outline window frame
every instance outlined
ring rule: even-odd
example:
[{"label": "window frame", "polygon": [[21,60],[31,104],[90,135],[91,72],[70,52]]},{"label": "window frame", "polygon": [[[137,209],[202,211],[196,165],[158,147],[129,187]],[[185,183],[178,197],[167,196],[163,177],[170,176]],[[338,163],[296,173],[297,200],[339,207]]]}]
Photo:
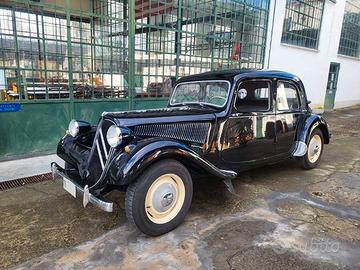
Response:
[{"label": "window frame", "polygon": [[[256,79],[250,79],[241,81],[236,88],[236,89],[234,92],[234,100],[233,100],[231,108],[232,112],[231,114],[239,114],[264,113],[273,112],[273,101],[272,103],[273,97],[273,84],[272,79],[264,78],[260,78]],[[258,82],[260,81],[264,81],[268,83],[269,85],[268,107],[267,110],[255,111],[256,110],[249,112],[244,112],[238,111],[236,107],[235,106],[238,96],[237,94],[240,89],[242,84],[244,83],[251,82]]]},{"label": "window frame", "polygon": [[[303,106],[301,98],[300,93],[299,87],[294,83],[291,81],[289,81],[281,79],[282,80],[277,80],[275,90],[275,108],[276,112],[298,112],[302,110]],[[279,83],[287,83],[293,86],[296,92],[299,106],[298,107],[296,110],[292,109],[280,110],[278,108],[277,95],[277,91]]]},{"label": "window frame", "polygon": [[[307,5],[312,7],[312,12],[307,13],[303,13],[303,12],[299,10],[289,9],[290,1],[295,1],[293,0],[286,0],[285,7],[285,13],[284,17],[281,38],[281,43],[286,44],[292,46],[296,46],[300,47],[314,50],[318,50],[320,41],[321,32],[324,13],[325,7],[325,0],[317,0],[322,2],[321,13],[320,17],[316,17],[316,9],[321,9],[314,6]],[[286,36],[290,34],[294,34],[289,31],[285,30],[285,25],[286,21],[285,20],[290,17],[292,18],[293,14],[297,14],[297,16],[304,15],[307,17],[308,21],[311,21],[311,23],[306,25],[302,24],[300,25],[306,29],[315,29],[308,27],[314,26],[315,21],[319,21],[319,25],[318,32],[316,39],[313,38],[308,35],[304,35],[296,34],[297,38],[297,41],[301,39],[301,40],[305,39],[305,43],[308,41],[315,40],[315,46],[307,46],[306,44],[299,44],[299,42],[289,42]],[[304,2],[306,1],[296,0],[300,4],[306,3]],[[288,14],[292,14],[291,16],[287,17]],[[299,25],[299,23],[296,24]]]},{"label": "window frame", "polygon": [[[345,46],[351,43],[355,43],[356,41],[355,39],[351,39],[348,37],[354,34],[353,32],[345,31],[346,26],[345,23],[347,23],[347,26],[351,25],[352,26],[359,27],[360,29],[360,22],[358,25],[354,22],[346,22],[346,19],[347,15],[352,11],[348,10],[349,6],[357,8],[357,13],[354,14],[357,14],[360,18],[360,4],[358,5],[355,4],[347,0],[346,0],[344,12],[342,20],[342,23],[340,36],[337,53],[340,56],[349,57],[357,59],[360,59],[360,33],[359,35],[359,39],[357,42],[357,51],[356,49],[349,46]],[[351,53],[355,51],[355,55]]]}]

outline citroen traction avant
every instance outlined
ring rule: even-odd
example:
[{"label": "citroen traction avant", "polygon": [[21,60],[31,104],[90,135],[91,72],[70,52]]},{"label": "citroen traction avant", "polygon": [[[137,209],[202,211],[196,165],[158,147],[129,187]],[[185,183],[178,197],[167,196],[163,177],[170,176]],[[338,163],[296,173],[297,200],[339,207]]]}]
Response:
[{"label": "citroen traction avant", "polygon": [[183,221],[191,203],[193,192],[193,180],[199,175],[208,174],[223,180],[231,190],[231,179],[241,175],[242,171],[292,158],[296,158],[301,166],[306,169],[314,168],[319,164],[324,145],[329,143],[330,136],[327,124],[323,118],[311,112],[302,81],[296,76],[282,71],[250,70],[228,70],[209,72],[180,78],[175,84],[167,108],[159,109],[119,112],[103,112],[96,127],[84,121],[72,120],[69,125],[68,131],[58,144],[57,153],[65,162],[64,169],[55,163],[51,164],[53,174],[61,176],[64,188],[75,197],[81,195],[84,207],[90,202],[108,212],[113,211],[113,203],[103,196],[114,189],[125,191],[125,208],[128,219],[143,233],[154,236],[163,234],[172,230]]}]

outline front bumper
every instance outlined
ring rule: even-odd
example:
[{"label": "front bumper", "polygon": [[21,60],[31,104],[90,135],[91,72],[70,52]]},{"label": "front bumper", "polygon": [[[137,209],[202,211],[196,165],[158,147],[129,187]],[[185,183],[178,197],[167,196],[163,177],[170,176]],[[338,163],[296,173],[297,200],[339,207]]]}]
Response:
[{"label": "front bumper", "polygon": [[68,176],[63,168],[53,161],[51,164],[51,168],[54,179],[57,175],[68,180],[75,185],[76,190],[76,194],[78,194],[83,197],[83,204],[85,208],[88,202],[90,202],[104,211],[108,212],[112,212],[113,210],[113,202],[111,202],[101,197],[97,197],[90,193],[88,188],[86,185],[84,188],[79,185],[76,181],[72,179]]}]

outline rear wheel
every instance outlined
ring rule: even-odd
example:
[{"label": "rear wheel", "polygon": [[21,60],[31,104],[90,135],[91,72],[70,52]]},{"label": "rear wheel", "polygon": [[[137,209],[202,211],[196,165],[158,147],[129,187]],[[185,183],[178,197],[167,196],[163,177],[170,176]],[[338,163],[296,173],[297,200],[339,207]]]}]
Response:
[{"label": "rear wheel", "polygon": [[323,135],[320,129],[319,128],[315,128],[310,135],[307,142],[307,153],[302,157],[300,159],[301,166],[305,169],[311,169],[317,167],[320,161],[322,155],[324,142]]},{"label": "rear wheel", "polygon": [[141,231],[146,234],[153,236],[161,235],[170,231],[177,227],[184,219],[191,204],[193,189],[191,176],[187,169],[180,163],[174,160],[163,160],[153,165],[148,169],[133,183],[129,185],[126,193],[125,204],[126,214],[129,220]]}]

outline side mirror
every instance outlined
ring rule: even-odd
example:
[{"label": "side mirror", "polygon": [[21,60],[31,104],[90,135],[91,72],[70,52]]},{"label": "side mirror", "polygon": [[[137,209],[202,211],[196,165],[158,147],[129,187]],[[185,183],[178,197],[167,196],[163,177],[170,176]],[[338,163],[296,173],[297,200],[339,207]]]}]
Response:
[{"label": "side mirror", "polygon": [[308,100],[307,103],[307,105],[311,104],[311,100]]}]

